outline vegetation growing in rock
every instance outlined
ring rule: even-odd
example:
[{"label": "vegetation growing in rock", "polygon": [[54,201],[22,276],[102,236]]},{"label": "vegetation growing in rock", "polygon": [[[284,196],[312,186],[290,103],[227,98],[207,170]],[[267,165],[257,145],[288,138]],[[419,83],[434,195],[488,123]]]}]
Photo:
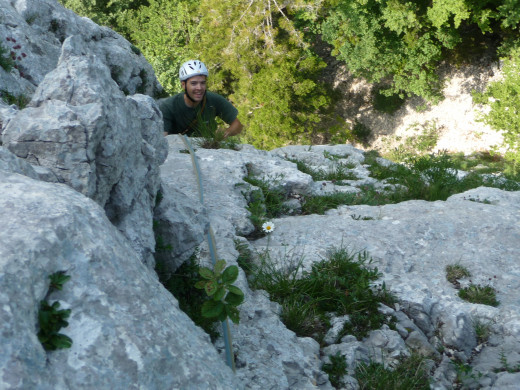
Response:
[{"label": "vegetation growing in rock", "polygon": [[284,269],[278,269],[268,253],[260,254],[260,263],[250,268],[251,272],[249,279],[251,287],[268,291],[271,299],[280,303],[282,307],[281,317],[286,326],[300,336],[310,336],[321,342],[330,325],[328,315],[333,314],[339,316],[349,314],[349,319],[339,337],[349,334],[362,338],[372,329],[378,329],[385,323],[392,324],[392,321],[378,311],[379,303],[394,304],[394,298],[386,289],[384,284],[374,285],[380,276],[378,269],[370,267],[372,261],[367,252],[351,253],[345,248],[333,248],[324,260],[313,264],[310,270],[303,270],[301,259],[286,259]]},{"label": "vegetation growing in rock", "polygon": [[488,285],[484,286],[479,284],[475,284],[471,283],[468,287],[464,287],[460,289],[458,293],[459,297],[469,302],[483,304],[493,306],[498,306],[500,302],[496,298],[497,291],[493,287]]},{"label": "vegetation growing in rock", "polygon": [[505,77],[502,80],[491,83],[484,93],[474,95],[476,101],[490,106],[490,111],[482,116],[482,120],[496,130],[502,132],[504,139],[502,146],[506,148],[505,159],[510,162],[514,173],[518,172],[520,165],[520,113],[518,109],[520,106],[520,74],[519,70],[520,62],[520,47],[513,49],[510,56],[504,58],[503,72]]},{"label": "vegetation growing in rock", "polygon": [[229,317],[235,324],[239,324],[239,312],[237,308],[244,300],[244,294],[241,289],[233,285],[238,277],[239,271],[237,265],[232,265],[226,268],[226,261],[221,259],[217,261],[214,266],[213,270],[207,267],[200,267],[198,271],[202,279],[195,284],[195,288],[205,291],[209,299],[206,300],[201,307],[201,312],[203,317],[224,321]]},{"label": "vegetation growing in rock", "polygon": [[429,371],[426,359],[419,355],[413,355],[410,357],[401,359],[400,363],[394,367],[386,367],[382,364],[376,362],[364,363],[359,364],[355,372],[355,377],[358,381],[360,389],[389,390],[394,390],[409,389],[418,390],[422,389],[426,390],[430,389],[430,382]]},{"label": "vegetation growing in rock", "polygon": [[58,332],[64,327],[68,326],[67,320],[71,313],[71,309],[60,309],[60,304],[57,300],[52,303],[48,301],[50,295],[53,291],[62,290],[63,286],[71,277],[63,271],[59,271],[49,275],[50,283],[48,291],[45,298],[40,302],[40,306],[38,314],[38,323],[39,327],[38,338],[45,350],[52,350],[70,348],[72,344],[72,339],[66,335]]},{"label": "vegetation growing in rock", "polygon": [[[481,100],[491,104],[492,110],[484,119],[493,127],[504,132],[508,149],[507,158],[518,163],[518,134],[516,112],[505,108],[517,106],[518,72],[513,71],[520,62],[518,54],[520,11],[515,2],[468,2],[464,0],[402,3],[391,0],[356,0],[345,2],[334,0],[292,0],[281,3],[271,0],[256,1],[176,0],[89,1],[61,0],[62,4],[100,24],[108,25],[128,38],[144,55],[153,66],[159,80],[169,94],[180,90],[176,74],[180,63],[196,56],[210,65],[209,88],[226,96],[238,107],[241,120],[246,127],[241,139],[260,148],[271,148],[289,142],[305,143],[317,134],[327,135],[342,134],[342,142],[353,135],[365,141],[369,130],[358,125],[351,130],[340,117],[336,122],[330,114],[336,103],[337,96],[325,80],[327,75],[325,60],[331,62],[326,47],[332,48],[332,55],[344,65],[349,72],[374,84],[373,104],[379,110],[392,113],[401,106],[407,96],[421,96],[426,102],[440,100],[443,80],[439,79],[439,66],[446,63],[455,65],[480,59],[485,54],[492,59],[502,56],[505,60],[506,81],[493,84]],[[498,98],[492,103],[488,97]]]},{"label": "vegetation growing in rock", "polygon": [[196,288],[195,285],[199,280],[199,267],[196,252],[191,257],[178,268],[174,273],[170,274],[164,272],[164,266],[159,262],[156,263],[156,271],[163,286],[178,300],[180,309],[188,315],[196,325],[200,326],[214,341],[219,335],[215,327],[215,322],[213,318],[204,317],[201,311],[201,307],[207,299],[206,293],[202,290]]}]

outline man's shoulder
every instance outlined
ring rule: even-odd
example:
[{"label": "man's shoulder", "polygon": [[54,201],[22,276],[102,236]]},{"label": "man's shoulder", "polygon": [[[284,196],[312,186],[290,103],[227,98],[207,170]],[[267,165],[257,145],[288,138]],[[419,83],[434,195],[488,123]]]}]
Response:
[{"label": "man's shoulder", "polygon": [[168,107],[171,107],[177,103],[182,97],[183,93],[181,92],[166,98],[161,99],[157,101],[158,104],[161,109]]},{"label": "man's shoulder", "polygon": [[227,100],[225,97],[217,93],[209,91],[206,91],[206,96],[208,100]]}]

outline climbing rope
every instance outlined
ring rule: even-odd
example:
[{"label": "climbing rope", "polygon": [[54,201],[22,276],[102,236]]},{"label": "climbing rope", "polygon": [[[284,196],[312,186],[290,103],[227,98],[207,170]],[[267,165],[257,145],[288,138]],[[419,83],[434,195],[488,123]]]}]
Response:
[{"label": "climbing rope", "polygon": [[[228,318],[221,322],[225,347],[226,361],[228,366],[235,372],[236,370],[233,352],[232,351],[232,341]],[[201,172],[195,153],[186,135],[183,135],[182,139],[186,147],[189,151],[192,160],[192,164],[194,169],[198,184],[199,197],[201,204],[204,204],[204,195]],[[207,235],[207,239],[211,260],[214,267],[217,260],[216,244],[213,230],[210,223]]]}]

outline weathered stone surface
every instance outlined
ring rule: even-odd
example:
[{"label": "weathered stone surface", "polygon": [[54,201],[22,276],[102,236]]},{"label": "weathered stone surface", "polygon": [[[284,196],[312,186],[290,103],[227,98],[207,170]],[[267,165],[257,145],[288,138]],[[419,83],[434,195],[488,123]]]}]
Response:
[{"label": "weathered stone surface", "polygon": [[[250,242],[254,252],[269,251],[276,267],[287,267],[287,253],[304,260],[304,266],[309,269],[311,264],[324,258],[331,247],[347,246],[353,251],[367,250],[382,273],[386,285],[398,298],[396,309],[386,308],[383,312],[397,317],[397,331],[383,330],[374,331],[374,336],[363,341],[346,340],[321,350],[326,356],[340,352],[346,357],[351,370],[357,362],[377,358],[368,351],[373,350],[389,357],[384,363],[391,367],[396,356],[407,356],[412,351],[443,359],[434,376],[438,388],[452,384],[456,376],[451,358],[471,364],[477,353],[474,320],[494,320],[500,322],[500,330],[518,341],[519,333],[518,303],[515,297],[518,281],[510,276],[520,273],[519,265],[515,260],[519,251],[520,227],[518,223],[520,193],[481,187],[453,197],[444,202],[412,201],[376,207],[368,206],[342,206],[323,215],[291,216],[275,219],[275,231],[267,237]],[[277,161],[282,156],[303,160],[298,151],[312,162],[332,152],[324,146],[310,157],[308,147],[290,147],[286,154],[283,147],[275,152],[257,152],[246,146],[239,152],[225,150],[197,150],[206,197],[205,204],[208,210],[211,224],[218,230],[217,241],[223,241],[221,251],[226,252],[226,260],[233,263],[233,253],[225,248],[230,245],[236,234],[245,234],[238,226],[244,226],[243,201],[251,190],[241,179],[249,170],[268,178],[279,178],[279,167],[284,166],[283,176],[294,178],[290,188],[303,194],[314,193],[304,188],[314,186],[307,176],[299,176],[290,171],[297,168]],[[499,291],[500,308],[468,303],[460,299],[454,286],[446,280],[445,266],[456,263],[464,265],[471,271],[473,283],[493,284]],[[170,156],[175,163],[161,172],[164,181],[178,184],[188,196],[198,197],[195,176],[185,153],[178,153],[183,147],[176,136],[169,136]],[[494,384],[496,373],[486,372],[480,380],[480,384]],[[366,183],[367,178],[361,177],[350,184],[355,188]],[[248,311],[246,302],[240,312],[245,315]],[[359,345],[363,346],[364,358],[359,356]],[[231,197],[234,201],[234,208],[227,205]],[[238,336],[235,344],[240,348],[241,342]],[[177,175],[165,173],[174,169]],[[236,191],[237,187],[242,189],[240,196]],[[235,334],[241,334],[241,324]],[[368,218],[352,218],[352,215]]]},{"label": "weathered stone surface", "polygon": [[[91,200],[61,184],[51,184],[33,180],[24,176],[0,170],[0,326],[0,343],[2,350],[0,357],[0,389],[153,389],[237,389],[241,387],[215,350],[208,337],[178,309],[176,301],[159,283],[154,275],[146,268],[128,242],[109,222],[102,208]],[[37,338],[37,316],[39,303],[46,295],[49,284],[48,276],[58,271],[66,271],[70,278],[61,291],[51,293],[49,301],[60,301],[61,307],[71,309],[69,325],[60,331],[73,339],[72,348],[45,353]]]},{"label": "weathered stone surface", "polygon": [[198,199],[194,199],[186,195],[175,187],[164,184],[161,188],[161,200],[154,210],[155,232],[164,248],[157,248],[155,256],[156,261],[161,264],[162,270],[166,273],[173,272],[180,266],[190,257],[206,238],[209,228],[209,220],[206,210]]},{"label": "weathered stone surface", "polygon": [[166,158],[166,146],[163,138],[160,119],[161,115],[152,99],[141,95],[126,98],[112,79],[108,68],[97,56],[90,54],[84,40],[77,35],[65,40],[59,64],[39,85],[31,101],[31,106],[18,112],[9,122],[3,134],[3,143],[9,150],[33,164],[48,168],[63,182],[104,206],[110,220],[124,232],[147,263],[153,265],[152,253],[155,245],[152,228],[152,212],[155,195],[159,187],[158,165]]},{"label": "weathered stone surface", "polygon": [[[300,339],[283,325],[279,318],[279,306],[269,301],[263,293],[251,291],[242,271],[236,285],[246,292],[247,299],[240,307],[240,322],[239,326],[231,325],[231,333],[236,354],[237,375],[248,389],[332,389],[327,375],[320,370],[319,347],[317,342],[308,338]],[[236,265],[238,253],[235,247],[235,241],[244,241],[237,234],[248,234],[254,229],[248,217],[246,198],[252,187],[241,179],[248,174],[248,169],[265,169],[267,160],[269,153],[245,147],[243,151],[196,149],[197,159],[200,168],[204,207],[207,212],[214,234],[216,244],[217,258],[226,260],[228,265]],[[190,198],[200,202],[199,184],[191,160],[181,136],[169,135],[167,139],[169,144],[169,151],[167,159],[161,167],[161,176],[164,188],[176,188]],[[200,260],[207,265],[211,265],[207,243],[203,242],[200,246]],[[281,165],[294,166],[275,157],[273,162],[266,165],[279,172]],[[292,190],[291,181],[285,181],[287,189]],[[221,339],[217,344],[223,350],[223,344]],[[193,139],[189,139],[190,145],[196,145]],[[187,240],[195,246],[197,240]],[[185,228],[181,226],[181,236]],[[306,176],[297,175],[307,180]],[[202,218],[199,222],[206,223]]]},{"label": "weathered stone surface", "polygon": [[12,70],[8,73],[1,67],[2,89],[15,96],[23,95],[29,103],[27,107],[21,110],[3,105],[0,114],[2,142],[5,147],[34,166],[42,180],[63,182],[93,199],[105,208],[110,219],[130,240],[145,262],[152,267],[155,242],[152,227],[153,208],[159,184],[158,167],[166,157],[166,145],[162,135],[161,114],[152,98],[141,95],[124,96],[138,92],[154,96],[161,88],[150,65],[129,42],[108,28],[98,26],[89,19],[80,17],[51,0],[19,0],[0,4],[0,19],[8,22],[0,24],[0,38],[17,56]]}]

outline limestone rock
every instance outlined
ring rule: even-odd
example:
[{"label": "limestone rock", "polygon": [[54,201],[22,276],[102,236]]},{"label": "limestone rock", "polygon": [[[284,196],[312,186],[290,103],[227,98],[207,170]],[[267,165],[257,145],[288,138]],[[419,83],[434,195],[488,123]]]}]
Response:
[{"label": "limestone rock", "polygon": [[[0,344],[2,348],[0,359],[0,388],[5,389],[122,389],[136,388],[237,389],[242,387],[217,353],[207,336],[178,308],[176,300],[163,288],[122,235],[109,222],[102,207],[65,185],[40,182],[18,174],[0,171],[0,276]],[[71,277],[62,290],[51,293],[49,301],[59,301],[61,308],[70,309],[69,325],[59,331],[70,337],[74,343],[70,349],[45,352],[37,338],[38,328],[37,316],[40,301],[46,296],[49,285],[49,275],[63,270]]]}]

